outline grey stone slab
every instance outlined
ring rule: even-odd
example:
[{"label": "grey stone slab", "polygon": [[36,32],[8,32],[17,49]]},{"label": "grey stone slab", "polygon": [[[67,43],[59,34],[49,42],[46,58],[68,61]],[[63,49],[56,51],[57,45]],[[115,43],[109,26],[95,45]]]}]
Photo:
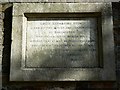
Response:
[{"label": "grey stone slab", "polygon": [[[10,81],[101,81],[99,80],[106,81],[106,80],[113,81],[116,79],[115,72],[115,65],[114,50],[113,27],[112,16],[111,11],[112,13],[112,7],[111,3],[13,3],[13,19],[12,35],[11,56],[11,60],[10,77]],[[35,53],[32,53],[32,49],[36,51],[38,51],[41,49],[35,48],[36,49],[31,48],[27,49],[26,48],[33,44],[28,44],[27,40],[25,39],[30,39],[31,38],[35,39],[36,35],[39,34],[40,36],[40,31],[44,29],[38,29],[37,30],[39,33],[31,31],[32,29],[28,31],[27,32],[27,28],[33,28],[32,26],[36,26],[37,25],[37,29],[40,26],[36,24],[41,24],[42,23],[36,23],[35,25],[35,22],[43,21],[44,19],[48,23],[47,19],[43,16],[39,14],[42,13],[48,13],[52,15],[51,13],[75,13],[73,14],[82,13],[92,13],[95,12],[100,12],[102,17],[101,20],[102,20],[101,27],[103,29],[98,28],[98,32],[100,29],[102,33],[102,41],[98,43],[101,45],[102,43],[102,47],[99,47],[104,57],[98,57],[103,59],[102,60],[99,64],[103,63],[103,65],[95,67],[91,68],[87,67],[86,68],[78,67],[67,67],[63,68],[61,63],[59,63],[61,67],[56,67],[58,68],[52,67],[47,67],[48,64],[51,65],[50,59],[48,58],[49,62],[48,60],[46,64],[44,64],[44,68],[42,67],[37,67],[40,66],[36,64],[44,63],[39,61],[41,50],[37,56]],[[27,54],[34,54],[36,55],[33,55],[33,59],[29,58],[30,62],[28,61],[26,64],[26,60],[30,55]],[[64,16],[63,20],[68,20],[69,14],[68,16]],[[55,21],[52,19],[56,16],[48,16],[47,18],[50,17],[52,18],[51,21]],[[43,32],[42,31],[43,35],[48,35],[47,32]],[[42,59],[47,58],[47,57],[43,55]],[[32,22],[31,25],[29,25],[29,21]],[[50,28],[50,27],[44,26],[44,28]],[[58,19],[59,23],[62,20]],[[40,19],[40,17],[44,17],[43,19]],[[55,34],[51,34],[49,35],[54,35],[58,36]],[[38,43],[37,42],[35,43],[40,44],[39,40]],[[55,65],[58,66],[58,63]],[[59,17],[60,19],[60,15],[58,15]],[[63,30],[65,29],[61,29],[59,30]],[[44,39],[42,40],[46,40],[48,39]],[[29,65],[28,67],[25,65]],[[60,26],[61,28],[61,25],[57,25]],[[38,59],[35,58],[39,57],[38,58]],[[29,34],[28,38],[27,37]],[[25,52],[27,51],[28,53]],[[57,57],[56,60],[57,62]],[[43,26],[39,25],[42,26],[40,28]]]}]

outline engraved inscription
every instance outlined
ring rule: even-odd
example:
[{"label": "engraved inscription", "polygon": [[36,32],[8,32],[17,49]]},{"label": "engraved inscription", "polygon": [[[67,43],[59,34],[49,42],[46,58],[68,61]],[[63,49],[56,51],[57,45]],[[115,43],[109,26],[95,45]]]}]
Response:
[{"label": "engraved inscription", "polygon": [[29,67],[41,67],[45,68],[50,67],[55,67],[55,68],[59,67],[63,68],[61,67],[93,67],[98,66],[97,53],[97,32],[96,19],[94,18],[86,18],[88,19],[72,20],[33,20],[27,21],[27,26],[26,37],[27,35],[26,42],[26,66]]}]

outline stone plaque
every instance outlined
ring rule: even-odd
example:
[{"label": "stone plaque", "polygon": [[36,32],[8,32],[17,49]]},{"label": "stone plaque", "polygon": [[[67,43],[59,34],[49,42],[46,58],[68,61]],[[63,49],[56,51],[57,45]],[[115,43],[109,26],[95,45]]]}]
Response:
[{"label": "stone plaque", "polygon": [[115,76],[115,66],[114,51],[113,34],[112,11],[112,7],[111,3],[13,3],[12,32],[11,56],[10,73],[10,81],[114,81],[116,77]]},{"label": "stone plaque", "polygon": [[27,29],[26,36],[27,34],[26,49],[26,67],[93,67],[98,66],[97,53],[97,47],[96,43],[97,37],[97,31],[96,18],[90,18],[82,19],[78,18],[78,20],[43,20],[35,19],[29,20],[28,18],[27,25]]}]

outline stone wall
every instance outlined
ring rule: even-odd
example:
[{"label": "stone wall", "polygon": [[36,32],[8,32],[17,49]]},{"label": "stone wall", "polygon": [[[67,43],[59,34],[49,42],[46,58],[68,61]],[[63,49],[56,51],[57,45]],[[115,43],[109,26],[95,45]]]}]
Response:
[{"label": "stone wall", "polygon": [[[24,82],[9,82],[9,54],[8,54],[10,51],[11,40],[9,36],[11,35],[11,30],[9,28],[11,28],[10,22],[11,24],[11,17],[10,19],[11,13],[10,15],[12,9],[12,5],[10,4],[6,4],[4,3],[11,2],[32,2],[30,1],[37,2],[56,2],[54,1],[63,2],[86,2],[84,1],[92,2],[96,2],[96,1],[100,2],[101,0],[82,0],[83,1],[75,0],[1,0],[2,5],[0,5],[0,90],[2,87],[2,78],[3,80],[3,90],[82,90],[87,90],[95,88],[93,89],[96,90],[117,90],[119,87],[119,90],[120,90],[120,3],[113,3],[113,8],[114,32],[115,47],[116,57],[116,68],[117,82],[108,82],[110,81],[102,82],[32,82],[28,83]],[[3,77],[2,74],[2,62],[3,64]],[[105,1],[107,2],[112,0],[104,0],[103,0],[101,1]],[[3,28],[4,25],[5,27],[5,23],[7,25],[7,29],[6,27]],[[6,49],[3,50],[3,45]],[[114,1],[119,1],[117,0],[113,0]],[[4,35],[4,40],[3,38]],[[5,20],[4,18],[5,16]],[[3,22],[4,20],[4,24]],[[5,36],[4,34],[5,32]],[[4,41],[4,45],[3,43]],[[3,60],[5,61],[2,61]]]}]

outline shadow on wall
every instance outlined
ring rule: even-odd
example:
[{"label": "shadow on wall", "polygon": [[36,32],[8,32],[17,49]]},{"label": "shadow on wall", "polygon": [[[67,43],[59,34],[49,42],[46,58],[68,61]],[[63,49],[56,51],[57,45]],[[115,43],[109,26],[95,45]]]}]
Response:
[{"label": "shadow on wall", "polygon": [[2,66],[2,75],[3,79],[2,83],[3,81],[3,86],[7,84],[9,80],[10,68],[10,59],[11,45],[11,38],[12,24],[12,7],[7,8],[4,12],[4,16],[5,14],[4,18],[5,17],[3,21],[4,21],[4,37],[3,35],[4,40],[3,44],[4,48],[3,51]]}]

